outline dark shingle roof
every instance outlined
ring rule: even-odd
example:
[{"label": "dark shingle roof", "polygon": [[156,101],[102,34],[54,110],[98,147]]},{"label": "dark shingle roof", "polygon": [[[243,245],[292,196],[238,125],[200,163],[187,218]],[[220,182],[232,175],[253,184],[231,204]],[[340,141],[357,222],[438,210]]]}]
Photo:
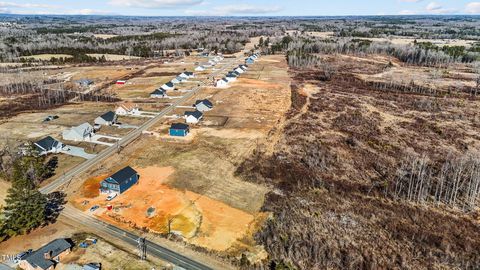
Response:
[{"label": "dark shingle roof", "polygon": [[56,239],[44,246],[28,255],[25,259],[28,263],[34,267],[39,267],[42,269],[46,269],[51,266],[55,264],[52,260],[45,259],[44,254],[51,253],[51,258],[58,256],[59,254],[72,247],[71,243],[65,239],[61,238],[60,239]]},{"label": "dark shingle roof", "polygon": [[186,116],[190,116],[190,115],[195,117],[196,119],[200,119],[203,115],[203,113],[197,110],[193,111],[187,111],[183,114]]},{"label": "dark shingle roof", "polygon": [[166,91],[164,89],[160,88],[155,90],[150,94],[153,95],[164,95]]},{"label": "dark shingle roof", "polygon": [[206,106],[210,108],[213,108],[213,104],[207,99],[203,99],[205,100],[197,100],[195,103],[195,105],[197,105],[201,103],[202,103]]},{"label": "dark shingle roof", "polygon": [[187,71],[183,73],[186,75],[191,76],[193,75],[193,72],[189,72]]},{"label": "dark shingle roof", "polygon": [[166,85],[169,87],[174,87],[174,84],[170,81],[171,82],[167,82]]},{"label": "dark shingle roof", "polygon": [[112,179],[120,185],[125,182],[133,176],[137,174],[137,173],[134,169],[129,166],[126,167],[118,171],[110,177]]},{"label": "dark shingle roof", "polygon": [[115,120],[115,113],[111,111],[108,112],[100,116],[103,119],[108,122],[111,122]]},{"label": "dark shingle roof", "polygon": [[50,136],[48,136],[36,142],[35,143],[36,147],[39,148],[39,147],[43,149],[39,149],[37,149],[41,151],[46,150],[48,150],[47,151],[57,146],[60,142],[56,140],[52,137]]},{"label": "dark shingle roof", "polygon": [[170,129],[181,130],[188,130],[189,128],[190,127],[186,124],[180,123],[173,123],[170,128]]}]

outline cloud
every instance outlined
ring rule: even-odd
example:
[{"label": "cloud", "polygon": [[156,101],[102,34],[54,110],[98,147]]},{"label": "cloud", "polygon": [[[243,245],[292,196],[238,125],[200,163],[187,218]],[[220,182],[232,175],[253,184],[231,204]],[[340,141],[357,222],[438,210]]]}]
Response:
[{"label": "cloud", "polygon": [[427,13],[432,14],[437,14],[435,15],[444,14],[450,14],[457,13],[458,11],[457,9],[447,8],[445,8],[441,5],[436,2],[430,2],[426,7],[425,9]]},{"label": "cloud", "polygon": [[439,4],[435,2],[433,2],[429,3],[426,7],[426,10],[429,11],[434,11],[442,9],[443,7]]},{"label": "cloud", "polygon": [[0,2],[0,8],[6,9],[7,8],[54,8],[57,6],[45,4],[40,4],[22,3],[4,2]]},{"label": "cloud", "polygon": [[470,2],[472,3],[468,3],[465,8],[465,12],[469,14],[480,14],[480,2]]},{"label": "cloud", "polygon": [[424,0],[398,0],[401,2],[416,3],[418,3]]},{"label": "cloud", "polygon": [[239,15],[255,15],[275,13],[280,11],[283,9],[278,6],[272,6],[266,7],[247,5],[229,5],[225,6],[221,6],[215,7],[209,10],[187,10],[184,12],[188,15],[201,16],[218,16]]},{"label": "cloud", "polygon": [[139,8],[174,8],[180,6],[184,6],[197,5],[202,4],[205,0],[110,0],[109,4],[116,6],[130,7]]}]

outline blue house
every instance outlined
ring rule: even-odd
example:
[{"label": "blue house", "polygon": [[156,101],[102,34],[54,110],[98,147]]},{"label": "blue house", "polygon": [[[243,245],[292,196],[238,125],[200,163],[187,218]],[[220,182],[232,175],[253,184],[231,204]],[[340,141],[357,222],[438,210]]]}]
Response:
[{"label": "blue house", "polygon": [[246,59],[245,62],[247,65],[254,64],[255,62],[256,61],[252,58],[250,57]]},{"label": "blue house", "polygon": [[135,170],[129,166],[127,166],[109,177],[103,180],[100,184],[100,189],[101,193],[114,193],[121,194],[138,182],[139,176]]},{"label": "blue house", "polygon": [[173,124],[172,124],[169,130],[169,135],[171,136],[184,137],[188,135],[189,131],[189,127],[187,124],[179,123],[175,123]]}]

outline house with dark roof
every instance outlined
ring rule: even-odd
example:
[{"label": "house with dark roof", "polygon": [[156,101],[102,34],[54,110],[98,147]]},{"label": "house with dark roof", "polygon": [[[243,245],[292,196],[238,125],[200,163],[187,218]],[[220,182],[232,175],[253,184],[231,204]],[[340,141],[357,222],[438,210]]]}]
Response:
[{"label": "house with dark roof", "polygon": [[169,134],[170,136],[183,137],[187,136],[189,132],[189,125],[181,123],[173,123],[169,129]]},{"label": "house with dark roof", "polygon": [[184,114],[184,116],[186,123],[197,124],[203,117],[203,113],[197,110],[193,111],[186,111]]},{"label": "house with dark roof", "polygon": [[114,112],[110,111],[96,118],[94,121],[95,124],[102,125],[110,126],[116,123],[117,121],[117,116]]},{"label": "house with dark roof", "polygon": [[166,90],[162,88],[159,88],[155,90],[151,93],[150,92],[150,97],[153,98],[163,98],[167,96]]},{"label": "house with dark roof", "polygon": [[226,78],[222,78],[222,79],[216,81],[215,86],[218,88],[222,88],[227,87],[229,82]]},{"label": "house with dark roof", "polygon": [[204,99],[202,100],[196,100],[195,104],[192,106],[195,107],[197,111],[203,112],[209,111],[213,108],[213,104],[207,99]]},{"label": "house with dark roof", "polygon": [[93,84],[94,82],[92,80],[83,78],[81,79],[76,81],[75,83],[82,87],[86,87]]},{"label": "house with dark roof", "polygon": [[50,270],[54,269],[59,262],[68,254],[72,251],[72,244],[66,239],[60,238],[52,241],[46,245],[28,255],[19,262],[19,268],[27,270]]},{"label": "house with dark roof", "polygon": [[135,170],[129,166],[127,166],[109,177],[103,180],[100,184],[100,192],[109,194],[114,193],[121,194],[138,182],[139,176]]},{"label": "house with dark roof", "polygon": [[170,81],[160,87],[166,90],[173,90],[174,88],[174,83]]},{"label": "house with dark roof", "polygon": [[101,270],[101,264],[97,263],[89,263],[85,265],[84,265],[82,269],[83,270]]},{"label": "house with dark roof", "polygon": [[61,150],[62,150],[65,145],[61,142],[57,140],[50,136],[48,136],[38,141],[33,143],[34,146],[38,152],[39,155],[46,155],[50,153],[57,153]]},{"label": "house with dark roof", "polygon": [[195,76],[193,72],[190,72],[186,71],[182,73],[178,76],[185,78],[186,79],[194,78]]}]

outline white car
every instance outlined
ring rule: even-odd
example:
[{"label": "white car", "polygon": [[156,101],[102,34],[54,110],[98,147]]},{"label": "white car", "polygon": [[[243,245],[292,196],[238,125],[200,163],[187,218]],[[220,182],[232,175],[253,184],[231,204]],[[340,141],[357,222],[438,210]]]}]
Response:
[{"label": "white car", "polygon": [[117,193],[112,193],[114,194],[110,194],[106,199],[108,201],[110,201],[114,199],[115,197],[116,199]]}]

